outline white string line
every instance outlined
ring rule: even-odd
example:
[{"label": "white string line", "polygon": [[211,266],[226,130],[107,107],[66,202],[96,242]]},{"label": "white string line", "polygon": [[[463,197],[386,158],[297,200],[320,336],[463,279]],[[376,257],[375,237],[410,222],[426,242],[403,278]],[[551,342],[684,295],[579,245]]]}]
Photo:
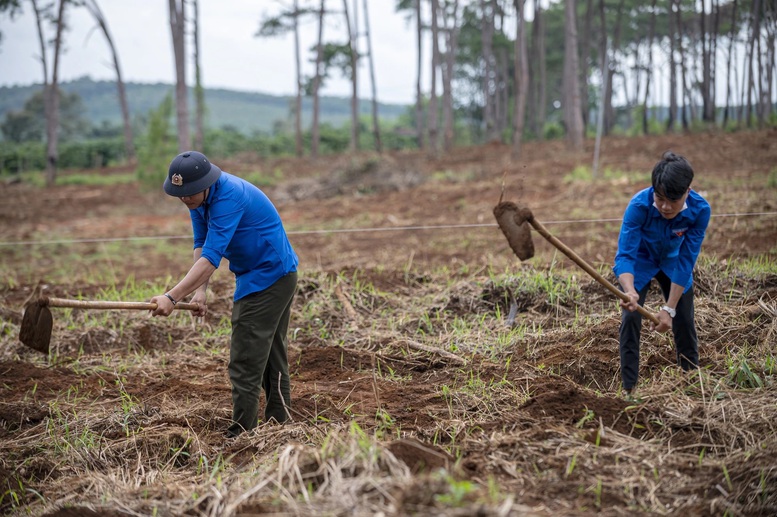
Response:
[{"label": "white string line", "polygon": [[[477,224],[461,224],[417,226],[383,227],[340,229],[287,231],[287,235],[313,235],[343,233],[406,231],[470,228],[498,227],[497,223],[479,223]],[[162,240],[191,239],[192,235],[182,235],[178,236],[152,236],[105,238],[98,238],[63,240],[37,241],[22,241],[0,242],[0,246],[69,244],[88,243],[120,242],[150,240]],[[543,221],[543,225],[550,225],[584,223],[621,222],[622,218],[611,218],[607,219],[584,219]],[[710,217],[735,217],[758,216],[770,216],[777,215],[777,212],[753,212],[747,213],[714,214]]]}]

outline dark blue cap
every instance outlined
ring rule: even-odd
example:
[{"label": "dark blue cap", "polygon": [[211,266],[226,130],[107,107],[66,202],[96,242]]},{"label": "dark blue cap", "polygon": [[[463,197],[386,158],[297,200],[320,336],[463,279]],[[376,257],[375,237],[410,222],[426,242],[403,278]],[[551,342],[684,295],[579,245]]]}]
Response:
[{"label": "dark blue cap", "polygon": [[176,156],[170,164],[168,174],[163,186],[164,191],[170,196],[179,197],[191,196],[203,191],[215,183],[219,178],[222,172],[220,168],[210,162],[205,155],[196,151],[187,151]]}]

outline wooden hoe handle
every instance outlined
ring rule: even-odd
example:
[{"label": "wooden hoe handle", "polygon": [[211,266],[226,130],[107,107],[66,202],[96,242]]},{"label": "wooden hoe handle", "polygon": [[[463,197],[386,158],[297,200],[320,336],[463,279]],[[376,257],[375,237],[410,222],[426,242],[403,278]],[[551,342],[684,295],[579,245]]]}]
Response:
[{"label": "wooden hoe handle", "polygon": [[[156,303],[146,302],[96,301],[76,300],[57,298],[42,298],[40,301],[41,305],[49,307],[71,308],[92,309],[108,309],[131,310],[154,310],[158,307]],[[187,303],[179,302],[174,307],[174,309],[195,311],[199,309],[199,305],[195,303]]]},{"label": "wooden hoe handle", "polygon": [[[582,258],[551,234],[547,230],[536,218],[532,216],[528,220],[535,230],[583,269],[593,278],[625,302],[630,302],[629,296],[617,288],[600,274]],[[641,306],[638,306],[637,310],[643,317],[647,318],[656,325],[661,324],[656,316]]]}]

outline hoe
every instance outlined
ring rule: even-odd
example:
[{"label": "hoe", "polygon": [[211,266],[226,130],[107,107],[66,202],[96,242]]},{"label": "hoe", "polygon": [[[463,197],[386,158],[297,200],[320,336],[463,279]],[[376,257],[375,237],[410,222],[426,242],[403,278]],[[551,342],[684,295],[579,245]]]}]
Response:
[{"label": "hoe", "polygon": [[[26,304],[20,330],[19,339],[25,345],[38,351],[48,354],[53,326],[53,319],[49,307],[92,309],[153,310],[157,308],[156,303],[139,302],[95,301],[73,300],[57,298],[51,298],[43,296]],[[193,311],[199,308],[198,304],[180,302],[173,308]]]},{"label": "hoe", "polygon": [[[572,260],[583,269],[593,278],[622,300],[629,302],[629,297],[602,276],[590,265],[573,251],[552,235],[547,230],[533,215],[532,211],[527,207],[518,205],[513,202],[500,200],[493,212],[498,224],[508,241],[511,248],[519,259],[526,260],[534,256],[534,248],[529,227],[526,223],[530,225],[554,246]],[[647,318],[656,325],[660,324],[655,315],[646,310],[642,306],[638,306],[638,311],[643,317]]]}]

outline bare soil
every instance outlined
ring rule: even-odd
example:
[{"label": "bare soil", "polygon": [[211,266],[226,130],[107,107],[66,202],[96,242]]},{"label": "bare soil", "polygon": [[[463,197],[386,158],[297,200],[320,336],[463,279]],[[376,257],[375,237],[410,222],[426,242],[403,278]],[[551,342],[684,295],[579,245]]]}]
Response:
[{"label": "bare soil", "polygon": [[[316,453],[326,434],[357,425],[380,442],[386,495],[366,490],[353,514],[519,515],[663,513],[765,515],[777,513],[777,446],[775,386],[762,354],[752,360],[766,386],[756,390],[717,390],[676,369],[670,339],[645,337],[641,373],[647,393],[638,405],[619,395],[618,314],[613,297],[533,231],[537,257],[523,264],[512,254],[491,213],[501,196],[528,206],[551,232],[610,278],[620,218],[631,195],[649,184],[649,171],[665,149],[688,156],[697,174],[693,186],[710,200],[715,215],[702,250],[706,263],[697,272],[698,322],[703,366],[715,380],[727,377],[732,350],[776,351],[777,275],[733,273],[730,264],[751,259],[773,264],[777,250],[777,190],[767,181],[777,165],[777,130],[758,132],[605,139],[602,154],[603,177],[595,182],[564,180],[576,166],[590,164],[591,151],[570,154],[561,142],[527,143],[519,160],[500,144],[456,150],[436,160],[419,153],[271,160],[248,156],[216,163],[233,174],[281,171],[281,179],[264,191],[275,201],[300,259],[300,283],[291,325],[292,425],[267,426],[229,443],[222,437],[232,411],[227,373],[229,317],[233,282],[226,270],[213,278],[209,317],[197,324],[182,316],[161,321],[138,313],[112,312],[96,325],[89,314],[55,314],[52,356],[45,358],[16,341],[23,303],[41,291],[51,296],[94,298],[125,282],[173,285],[191,263],[188,215],[179,202],[136,187],[65,186],[42,190],[23,184],[6,184],[0,210],[0,243],[5,282],[0,283],[0,511],[45,515],[146,515],[156,506],[165,514],[304,514],[312,508],[331,515],[349,513],[335,494],[317,506],[297,491],[297,503],[259,491],[235,507],[223,506],[251,487],[237,482],[202,495],[215,481],[204,479],[197,458],[229,457],[226,474],[242,475],[285,458],[285,447],[300,447],[296,467],[317,495],[333,482]],[[492,280],[494,276],[528,271],[562,282],[564,270],[574,272],[581,299],[561,301]],[[457,499],[437,468],[479,487]],[[510,334],[503,321],[512,306],[527,332]],[[456,320],[478,321],[490,329],[456,335]],[[491,484],[503,495],[498,504],[486,497]],[[356,479],[363,471],[342,469],[339,475]],[[128,168],[110,168],[104,174],[127,172]]]}]

